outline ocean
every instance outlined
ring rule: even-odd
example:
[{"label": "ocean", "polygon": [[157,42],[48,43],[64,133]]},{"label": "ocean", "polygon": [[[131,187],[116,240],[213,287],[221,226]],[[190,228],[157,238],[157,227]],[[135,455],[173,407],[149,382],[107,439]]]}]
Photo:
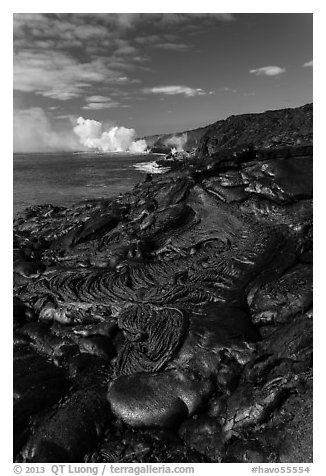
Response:
[{"label": "ocean", "polygon": [[104,198],[112,197],[131,190],[139,181],[144,179],[144,174],[148,172],[155,173],[159,172],[154,162],[158,155],[150,154],[137,155],[122,153],[82,153],[15,153],[13,159],[13,182],[14,214],[29,206],[48,203],[56,205],[67,206],[85,199]]}]

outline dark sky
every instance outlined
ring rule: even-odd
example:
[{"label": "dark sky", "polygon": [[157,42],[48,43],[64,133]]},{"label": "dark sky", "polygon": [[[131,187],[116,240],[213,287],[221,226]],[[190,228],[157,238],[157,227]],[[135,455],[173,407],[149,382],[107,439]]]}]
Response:
[{"label": "dark sky", "polygon": [[58,147],[58,140],[68,148],[76,148],[73,126],[79,116],[105,123],[106,128],[115,125],[135,129],[138,135],[178,131],[199,127],[230,115],[299,106],[312,101],[313,14],[85,14],[28,14],[14,14],[14,142],[16,150],[49,149]]}]

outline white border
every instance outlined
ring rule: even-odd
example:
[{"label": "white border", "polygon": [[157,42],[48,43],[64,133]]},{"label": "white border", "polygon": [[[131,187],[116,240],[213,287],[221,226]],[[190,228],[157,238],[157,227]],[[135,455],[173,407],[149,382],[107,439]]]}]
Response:
[{"label": "white border", "polygon": [[[326,153],[321,149],[324,144],[325,115],[326,109],[325,104],[323,66],[325,59],[325,33],[326,26],[325,3],[320,1],[295,1],[275,0],[269,3],[258,1],[204,1],[196,2],[166,0],[160,4],[147,1],[119,1],[114,9],[113,2],[93,0],[89,3],[58,0],[54,2],[26,1],[3,2],[1,12],[1,89],[4,106],[2,111],[1,132],[2,147],[0,160],[3,169],[1,189],[2,216],[1,227],[2,270],[0,287],[3,306],[0,318],[3,324],[1,336],[2,366],[1,370],[2,382],[1,397],[2,423],[0,432],[2,457],[0,464],[4,475],[12,474],[12,366],[11,362],[12,348],[11,324],[12,320],[12,205],[13,201],[12,184],[12,16],[13,12],[104,12],[164,12],[211,12],[250,13],[314,13],[314,100],[314,131],[314,192],[315,198],[314,213],[316,222],[314,237],[316,258],[314,274],[315,302],[314,347],[315,360],[314,369],[314,463],[310,465],[312,474],[326,474],[322,467],[326,453],[322,431],[325,426],[325,401],[324,369],[325,361],[323,353],[326,317],[322,300],[324,292],[322,288],[325,282],[325,244],[323,199],[322,195],[325,189],[325,169]],[[235,464],[203,464],[196,467],[196,474],[216,474],[217,471],[224,475],[233,474],[251,474],[251,465]],[[307,466],[297,464],[291,465],[286,464],[277,466]],[[265,464],[262,467],[276,466]]]}]

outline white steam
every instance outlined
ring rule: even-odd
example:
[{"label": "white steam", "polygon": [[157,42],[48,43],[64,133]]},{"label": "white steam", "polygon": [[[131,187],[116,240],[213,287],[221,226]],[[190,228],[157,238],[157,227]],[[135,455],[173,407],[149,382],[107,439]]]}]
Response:
[{"label": "white steam", "polygon": [[172,146],[172,153],[180,152],[184,150],[184,147],[187,141],[187,133],[185,133],[180,136],[175,136],[175,135],[165,140],[164,143],[167,146]]},{"label": "white steam", "polygon": [[13,115],[13,146],[14,152],[38,152],[72,150],[78,150],[79,146],[78,141],[70,129],[59,124],[54,124],[50,117],[42,108],[36,107],[20,110],[14,110]]},{"label": "white steam", "polygon": [[74,128],[74,132],[79,138],[81,144],[86,147],[92,149],[96,149],[102,152],[120,152],[143,153],[147,151],[147,144],[145,140],[139,140],[135,141],[136,134],[135,130],[117,126],[104,130],[102,123],[94,120],[79,117],[77,120],[77,124]]}]

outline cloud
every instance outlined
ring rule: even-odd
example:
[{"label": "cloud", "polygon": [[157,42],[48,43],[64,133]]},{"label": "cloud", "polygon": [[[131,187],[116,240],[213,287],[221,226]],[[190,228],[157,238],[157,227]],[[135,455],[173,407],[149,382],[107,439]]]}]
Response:
[{"label": "cloud", "polygon": [[[17,13],[13,15],[14,37],[14,49],[18,51],[29,49],[51,51],[61,51],[76,48],[82,51],[83,56],[87,54],[93,55],[97,54],[121,56],[122,61],[134,62],[136,57],[141,58],[141,62],[148,60],[144,55],[140,55],[135,45],[140,44],[147,46],[178,51],[186,51],[189,47],[179,38],[184,38],[184,30],[197,31],[209,25],[214,25],[218,22],[229,22],[235,19],[234,15],[227,13],[223,14],[203,13],[153,13],[117,14],[113,13],[103,14],[61,14]],[[137,32],[145,32],[138,35],[131,42],[129,33],[132,29]]]},{"label": "cloud", "polygon": [[[220,22],[230,22],[234,20],[233,14],[193,13],[142,13],[126,14],[110,13],[106,14],[58,13],[18,13],[13,15],[14,25],[14,89],[61,101],[67,101],[90,94],[101,86],[122,85],[128,86],[140,79],[135,76],[135,71],[153,72],[148,64],[149,58],[141,50],[147,47],[180,52],[184,52],[191,48],[184,39],[188,30],[192,32]],[[95,109],[113,107],[113,103],[105,101],[90,101],[84,108]],[[180,93],[188,97],[205,94],[204,90],[193,90],[189,88]],[[143,47],[138,49],[139,44]]]},{"label": "cloud", "polygon": [[[131,29],[151,28],[154,30],[177,26],[186,28],[190,25],[196,29],[201,29],[203,25],[234,21],[236,17],[229,13],[216,14],[212,13],[120,13],[94,14],[84,14],[76,13],[72,14],[16,13],[14,17],[14,36],[16,40],[24,39],[26,45],[30,40],[37,41],[55,41],[57,48],[73,46],[84,48],[88,45],[97,45],[98,48],[112,46],[116,43],[118,47],[124,48],[118,41],[124,41],[121,36],[127,36]],[[131,45],[125,44],[126,50],[122,54],[132,54]],[[157,42],[163,42],[161,37]]]},{"label": "cloud", "polygon": [[122,46],[121,46],[116,50],[114,51],[114,55],[124,55],[122,56],[130,55],[134,55],[138,54],[138,49],[130,45],[126,44]]},{"label": "cloud", "polygon": [[117,102],[102,102],[104,103],[98,102],[92,102],[82,107],[82,109],[89,110],[101,110],[105,109],[116,108],[120,106],[121,105]]},{"label": "cloud", "polygon": [[87,97],[86,100],[88,104],[83,106],[82,109],[91,110],[100,110],[104,109],[115,108],[120,106],[120,103],[116,101],[113,101],[110,97],[98,95],[94,95]]},{"label": "cloud", "polygon": [[169,50],[183,52],[188,51],[191,47],[191,45],[189,45],[181,43],[158,43],[151,46],[153,46],[153,47],[165,50]]},{"label": "cloud", "polygon": [[91,95],[93,96],[89,96],[85,99],[89,102],[106,102],[111,100],[111,98],[106,96],[96,95]]},{"label": "cloud", "polygon": [[33,108],[18,111],[14,110],[13,120],[13,146],[14,152],[39,152],[61,150],[74,150],[81,148],[71,130],[67,129],[55,130],[49,118],[42,108],[36,107],[31,107]]},{"label": "cloud", "polygon": [[141,14],[141,17],[136,21],[143,20],[148,15],[147,19],[153,23],[157,26],[165,27],[168,25],[185,25],[190,24],[195,21],[200,29],[201,27],[199,20],[205,23],[224,22],[228,22],[235,20],[234,14],[229,13],[168,13],[153,13],[149,14]]},{"label": "cloud", "polygon": [[262,75],[269,76],[277,76],[286,72],[286,69],[278,66],[267,66],[256,69],[253,69],[249,71],[252,74],[254,74],[258,76]]},{"label": "cloud", "polygon": [[[131,14],[122,13],[118,14],[108,14],[103,20],[113,28],[122,29],[138,28],[141,25],[147,24],[152,25],[156,28],[164,28],[169,25],[179,25],[177,26],[186,25],[193,22],[198,23],[199,20],[205,23],[226,22],[230,22],[235,20],[235,16],[230,13],[137,13]],[[198,28],[202,27],[198,24]]]},{"label": "cloud", "polygon": [[133,41],[138,44],[147,46],[151,48],[180,51],[181,52],[189,50],[192,46],[179,41],[177,35],[169,33],[162,34],[158,35],[154,35],[139,36],[135,37]]},{"label": "cloud", "polygon": [[30,45],[35,46],[37,41],[37,46],[43,48],[54,47],[58,48],[71,47],[84,47],[88,44],[95,44],[101,41],[106,41],[112,37],[112,34],[108,28],[99,21],[95,21],[82,15],[74,14],[43,14],[19,13],[13,15],[14,39],[16,40],[23,39],[25,43],[25,47]]},{"label": "cloud", "polygon": [[78,117],[76,126],[73,129],[75,134],[79,137],[80,143],[84,146],[90,149],[96,149],[105,152],[121,152],[144,153],[147,148],[147,144],[145,140],[135,140],[136,134],[135,130],[117,126],[109,127],[106,131],[102,123],[94,120]]},{"label": "cloud", "polygon": [[220,91],[232,93],[237,93],[237,91],[238,90],[227,87],[222,87],[224,88],[220,88]]},{"label": "cloud", "polygon": [[[69,38],[73,37],[83,39],[88,39],[92,37],[97,37],[107,35],[108,31],[99,21],[95,21],[96,17],[92,16],[93,20],[89,16],[81,14],[58,14],[36,13],[14,13],[13,18],[14,33],[19,36],[23,34],[22,29],[26,29],[32,32],[34,36],[41,36],[45,34],[48,36],[56,36],[57,32],[61,32],[61,36]],[[100,15],[96,18],[100,21]]]},{"label": "cloud", "polygon": [[63,52],[24,51],[17,54],[14,60],[14,89],[19,91],[32,92],[47,97],[64,101],[84,95],[84,90],[92,85],[102,83],[119,84],[129,81],[127,77],[118,71],[111,70],[107,64],[107,59],[103,58],[96,58],[88,62],[79,63],[78,60]]},{"label": "cloud", "polygon": [[141,70],[147,58],[139,53],[135,46],[131,45],[129,39],[121,38],[120,26],[128,24],[132,19],[132,14],[121,17],[114,14],[101,15],[91,14],[14,14],[14,89],[19,91],[28,92],[58,100],[65,101],[79,97],[103,84],[107,86],[116,85],[127,85],[139,79],[129,77],[125,71]]},{"label": "cloud", "polygon": [[163,38],[166,38],[166,35],[148,35],[144,36],[139,36],[134,38],[134,42],[142,45],[145,44],[152,45],[158,42],[161,42]]},{"label": "cloud", "polygon": [[304,67],[313,67],[313,60],[311,60],[307,62],[302,65]]},{"label": "cloud", "polygon": [[213,94],[213,91],[207,92],[200,88],[195,89],[187,86],[175,85],[169,86],[160,86],[149,88],[143,88],[143,92],[147,94],[154,93],[152,94],[175,95],[183,95],[186,97],[203,96],[201,95]]}]

